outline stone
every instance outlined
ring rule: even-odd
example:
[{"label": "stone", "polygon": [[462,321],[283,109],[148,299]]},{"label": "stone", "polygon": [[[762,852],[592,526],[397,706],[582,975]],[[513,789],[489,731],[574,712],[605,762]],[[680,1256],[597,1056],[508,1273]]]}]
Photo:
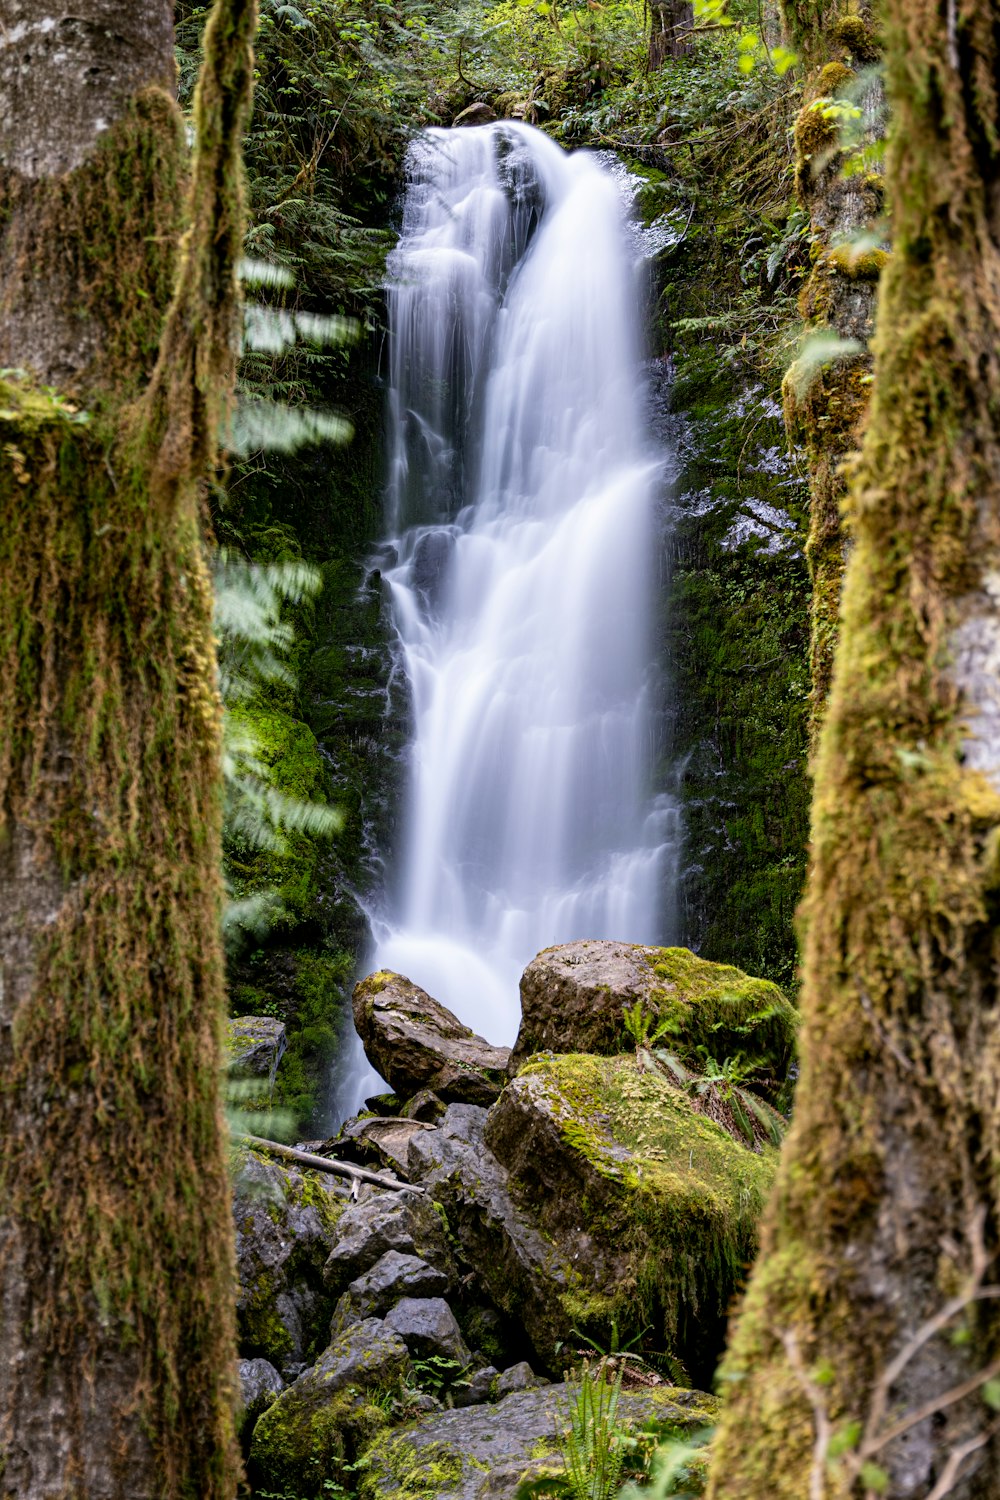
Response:
[{"label": "stone", "polygon": [[493,1365],[485,1365],[468,1373],[463,1380],[455,1385],[452,1392],[453,1406],[460,1407],[481,1404],[491,1399],[493,1395],[494,1385],[499,1373]]},{"label": "stone", "polygon": [[238,1422],[240,1434],[243,1439],[251,1432],[258,1418],[285,1388],[285,1381],[270,1362],[263,1358],[239,1360],[241,1407]]},{"label": "stone", "polygon": [[374,1115],[383,1117],[394,1115],[400,1112],[402,1102],[394,1093],[382,1093],[365,1099],[365,1109],[369,1111]]},{"label": "stone", "polygon": [[495,122],[498,117],[486,103],[477,102],[470,105],[455,116],[452,122],[452,127],[478,126]]},{"label": "stone", "polygon": [[442,1099],[430,1089],[422,1089],[401,1108],[400,1115],[404,1118],[435,1124],[442,1118],[447,1107]]},{"label": "stone", "polygon": [[338,1236],[339,1222],[349,1200],[349,1186],[327,1174],[280,1164],[265,1155],[245,1148],[239,1150],[233,1206],[239,1285],[237,1303],[239,1353],[247,1359],[265,1359],[282,1371],[305,1361],[325,1346],[334,1301],[323,1280],[324,1268]]},{"label": "stone", "polygon": [[453,1259],[440,1218],[429,1198],[424,1194],[404,1190],[396,1192],[374,1189],[370,1195],[346,1209],[338,1226],[338,1236],[324,1267],[323,1280],[327,1289],[337,1295],[374,1266],[387,1251],[393,1250],[402,1255],[419,1257],[449,1274]]},{"label": "stone", "polygon": [[516,1392],[533,1389],[541,1385],[547,1385],[549,1382],[536,1376],[527,1361],[522,1361],[510,1367],[497,1377],[493,1392],[496,1399],[501,1399]]},{"label": "stone", "polygon": [[334,1327],[338,1329],[371,1317],[384,1317],[401,1297],[435,1297],[448,1294],[450,1282],[447,1273],[430,1265],[420,1257],[389,1250],[362,1276],[350,1284],[338,1303],[334,1316]]},{"label": "stone", "polygon": [[[508,1174],[508,1191],[522,1212],[529,1214],[554,1253],[574,1268],[578,1280],[560,1300],[567,1324],[604,1343],[616,1328],[623,1343],[647,1329],[659,1347],[682,1360],[695,1382],[709,1380],[723,1345],[728,1310],[757,1251],[757,1224],[776,1172],[777,1152],[769,1146],[757,1152],[734,1140],[721,1126],[697,1112],[687,1094],[655,1072],[640,1070],[634,1057],[548,1054],[537,1055],[523,1068],[485,1119],[482,1140]],[[544,1347],[524,1320],[544,1368],[553,1374],[553,1351]]]},{"label": "stone", "polygon": [[345,1331],[321,1356],[315,1365],[278,1396],[256,1422],[248,1462],[248,1475],[255,1490],[300,1495],[318,1495],[327,1481],[337,1482],[346,1477],[343,1465],[357,1449],[385,1420],[384,1413],[365,1398],[370,1391],[395,1388],[410,1368],[406,1347],[400,1338],[378,1319],[369,1319]]},{"label": "stone", "polygon": [[513,1200],[507,1172],[488,1147],[483,1136],[488,1112],[479,1106],[450,1105],[440,1126],[416,1138],[410,1145],[409,1168],[443,1207],[451,1230],[490,1301],[513,1326],[523,1328],[544,1369],[559,1374],[555,1343],[566,1338],[573,1321],[566,1309],[567,1296],[582,1289],[581,1279],[565,1249],[546,1240],[534,1215]]},{"label": "stone", "polygon": [[615,1054],[635,1048],[623,1021],[623,1009],[638,1003],[657,1023],[666,1022],[669,1029],[658,1044],[698,1068],[701,1046],[720,1061],[738,1052],[762,1062],[752,1087],[775,1090],[786,1077],[793,1052],[798,1013],[774,983],[748,976],[735,967],[710,963],[682,948],[659,948],[607,941],[580,941],[543,950],[525,969],[520,985],[522,1020],[510,1061],[510,1073],[515,1075],[534,1052]]},{"label": "stone", "polygon": [[411,1118],[361,1116],[346,1123],[338,1137],[326,1147],[331,1154],[340,1159],[392,1170],[405,1176],[409,1143],[420,1131],[432,1128],[430,1124]]},{"label": "stone", "polygon": [[[273,1017],[244,1016],[228,1019],[226,1041],[229,1077],[237,1082],[240,1107],[248,1111],[267,1111],[270,1107],[270,1099],[279,1063],[287,1048],[287,1032],[283,1022]],[[259,1083],[259,1091],[250,1087],[250,1080]]]},{"label": "stone", "polygon": [[455,1016],[407,978],[389,971],[378,971],[359,983],[354,990],[353,1005],[355,1024],[370,1064],[386,1079],[396,1094],[407,1098],[427,1088],[445,1101],[490,1105],[505,1085],[510,1049],[494,1047],[459,1022]]},{"label": "stone", "polygon": [[440,1297],[404,1297],[395,1304],[385,1317],[385,1326],[398,1334],[413,1357],[423,1360],[434,1358],[452,1361],[463,1370],[472,1363],[472,1356],[462,1337],[458,1324],[448,1304]]},{"label": "stone", "polygon": [[[559,1434],[568,1424],[568,1415],[577,1388],[564,1384],[512,1394],[495,1405],[475,1405],[426,1416],[397,1429],[379,1433],[367,1449],[359,1486],[359,1500],[457,1500],[513,1500],[522,1480],[565,1472],[559,1450]],[[621,1392],[617,1418],[628,1433],[657,1429],[669,1425],[684,1435],[701,1431],[717,1422],[719,1405],[714,1398],[693,1390],[679,1390],[664,1386],[641,1393]]]}]

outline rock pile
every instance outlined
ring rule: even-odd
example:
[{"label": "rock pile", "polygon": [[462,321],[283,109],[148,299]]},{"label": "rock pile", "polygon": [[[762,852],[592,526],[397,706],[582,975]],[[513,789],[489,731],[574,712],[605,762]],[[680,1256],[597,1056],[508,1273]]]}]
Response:
[{"label": "rock pile", "polygon": [[775,1151],[732,1138],[671,1075],[623,1034],[622,1007],[635,1005],[668,1022],[670,1048],[691,1063],[707,1046],[751,1053],[762,1088],[773,1090],[788,1069],[795,1013],[775,988],[677,951],[588,942],[539,954],[522,982],[523,1023],[514,1053],[489,1045],[402,975],[376,973],[355,990],[355,1017],[367,1054],[394,1091],[319,1149],[344,1161],[391,1169],[402,1189],[360,1186],[247,1153],[237,1194],[244,1427],[251,1481],[262,1491],[312,1497],[331,1479],[358,1488],[362,1500],[400,1500],[417,1494],[451,1500],[513,1495],[522,1476],[559,1466],[556,1431],[564,1425],[568,1392],[560,1380],[574,1345],[642,1342],[647,1391],[622,1398],[628,1423],[696,1427],[711,1419],[712,1400],[679,1384],[709,1379],[722,1344],[728,1308],[755,1251],[756,1222],[774,1171]]}]

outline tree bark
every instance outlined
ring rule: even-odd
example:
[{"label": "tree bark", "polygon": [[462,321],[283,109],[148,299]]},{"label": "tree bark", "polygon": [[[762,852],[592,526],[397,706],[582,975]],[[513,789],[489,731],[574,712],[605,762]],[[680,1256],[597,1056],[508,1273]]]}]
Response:
[{"label": "tree bark", "polygon": [[220,938],[219,720],[201,491],[232,376],[240,215],[239,142],[249,96],[254,9],[249,0],[219,0],[207,32],[187,237],[180,242],[189,160],[183,124],[172,96],[172,7],[163,0],[81,0],[70,11],[38,0],[0,0],[0,813],[0,1495],[6,1500],[227,1500],[235,1493],[233,1263],[228,1174],[218,1099],[224,995]]},{"label": "tree bark", "polygon": [[829,1500],[878,1494],[924,1500],[989,1500],[1000,1492],[999,1421],[983,1387],[1000,1373],[1000,992],[1000,98],[1000,4],[995,0],[888,0],[885,46],[893,129],[887,173],[896,242],[880,294],[873,404],[848,503],[852,535],[833,688],[816,767],[812,867],[805,909],[802,1062],[795,1117],[764,1228],[763,1245],[726,1359],[730,1396],[718,1437],[709,1496],[714,1500]]},{"label": "tree bark", "polygon": [[651,71],[657,70],[669,59],[675,59],[686,55],[691,51],[694,16],[692,0],[653,0],[651,7],[651,26],[648,59],[648,66]]}]

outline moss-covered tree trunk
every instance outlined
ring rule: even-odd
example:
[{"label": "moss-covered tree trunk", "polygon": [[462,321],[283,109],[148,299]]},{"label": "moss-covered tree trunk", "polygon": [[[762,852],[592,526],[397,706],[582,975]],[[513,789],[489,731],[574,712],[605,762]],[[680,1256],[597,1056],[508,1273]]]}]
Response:
[{"label": "moss-covered tree trunk", "polygon": [[785,414],[789,435],[804,446],[810,472],[810,525],[806,551],[813,587],[811,609],[811,733],[814,747],[829,694],[847,542],[841,512],[846,489],[845,461],[858,446],[861,422],[867,409],[871,362],[869,351],[877,279],[886,255],[876,248],[856,249],[851,244],[878,219],[882,205],[882,178],[863,154],[881,136],[883,105],[882,81],[871,68],[879,53],[870,0],[783,0],[783,16],[791,43],[799,50],[806,70],[803,104],[795,126],[796,190],[799,202],[810,214],[813,266],[800,296],[800,309],[812,338],[826,336],[845,351],[818,362],[808,357],[794,365],[785,381]]},{"label": "moss-covered tree trunk", "polygon": [[989,1500],[1000,1493],[997,1386],[1000,1369],[1000,981],[1000,5],[997,0],[889,0],[886,35],[887,81],[894,124],[887,176],[896,242],[880,294],[873,406],[848,505],[853,537],[833,687],[817,760],[811,880],[805,906],[802,1065],[795,1118],[764,1229],[764,1244],[727,1356],[729,1400],[714,1461],[712,1500],[828,1500],[851,1495]]},{"label": "moss-covered tree trunk", "polygon": [[676,58],[687,55],[690,51],[694,17],[692,0],[653,0],[650,10],[651,24],[648,57],[649,70],[657,70],[670,58]]},{"label": "moss-covered tree trunk", "polygon": [[239,147],[251,84],[253,0],[219,0],[206,36],[193,170],[173,91],[172,6],[164,0],[81,0],[69,10],[37,0],[8,0],[0,33],[0,913],[0,1496],[28,1500],[231,1497],[239,1468],[233,1440],[233,1269],[225,1145],[218,1100],[221,1019],[219,726],[210,594],[202,529],[203,492],[232,378],[240,222]]}]

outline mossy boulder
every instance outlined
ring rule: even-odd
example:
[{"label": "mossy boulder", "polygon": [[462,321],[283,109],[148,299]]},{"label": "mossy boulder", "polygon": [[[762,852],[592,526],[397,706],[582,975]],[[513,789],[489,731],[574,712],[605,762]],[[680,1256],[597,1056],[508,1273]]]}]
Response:
[{"label": "mossy boulder", "polygon": [[255,1427],[247,1471],[255,1490],[301,1496],[305,1500],[322,1493],[326,1482],[344,1478],[343,1466],[386,1420],[384,1411],[371,1397],[396,1388],[410,1366],[404,1342],[380,1320],[370,1319],[351,1327],[338,1337],[317,1362],[264,1411]]},{"label": "mossy boulder", "polygon": [[[359,1490],[360,1500],[483,1500],[487,1497],[514,1496],[522,1480],[563,1473],[558,1434],[566,1427],[575,1389],[563,1383],[540,1390],[520,1391],[491,1406],[477,1406],[424,1417],[399,1429],[382,1431],[368,1447]],[[642,1393],[622,1392],[618,1410],[619,1423],[630,1433],[675,1431],[687,1435],[715,1423],[719,1403],[701,1392],[661,1386]]]},{"label": "mossy boulder", "polygon": [[793,1053],[797,1012],[775,984],[751,977],[733,966],[709,963],[684,948],[660,948],[596,940],[576,942],[544,950],[526,967],[521,982],[522,1021],[509,1066],[515,1074],[532,1054],[545,1050],[570,1053],[614,1054],[635,1046],[624,1022],[623,1010],[637,1004],[651,1019],[652,1029],[666,1022],[662,1045],[697,1066],[700,1046],[720,1061],[739,1052],[759,1060],[758,1086],[783,1082]]},{"label": "mossy boulder", "polygon": [[493,1046],[466,1027],[450,1011],[407,978],[390,971],[375,972],[355,987],[353,1002],[355,1025],[370,1063],[386,1079],[395,1093],[406,1099],[427,1088],[443,1101],[488,1105],[497,1098],[505,1082],[510,1049]]},{"label": "mossy boulder", "polygon": [[349,1200],[349,1188],[326,1174],[282,1166],[261,1154],[244,1149],[238,1156],[234,1209],[239,1286],[237,1308],[240,1357],[268,1360],[288,1378],[326,1342],[334,1298],[323,1283],[323,1268],[337,1239],[337,1224]]},{"label": "mossy boulder", "polygon": [[[550,1297],[559,1304],[566,1333],[575,1327],[607,1345],[616,1330],[623,1341],[645,1331],[666,1351],[677,1357],[695,1380],[708,1381],[723,1346],[728,1309],[757,1250],[757,1223],[774,1176],[777,1154],[770,1146],[755,1153],[695,1110],[687,1094],[656,1073],[639,1070],[634,1057],[542,1054],[531,1060],[488,1113],[484,1141],[507,1172],[513,1201],[529,1212],[543,1237],[576,1272],[572,1285],[551,1287]],[[538,1348],[551,1369],[555,1350]]]}]

